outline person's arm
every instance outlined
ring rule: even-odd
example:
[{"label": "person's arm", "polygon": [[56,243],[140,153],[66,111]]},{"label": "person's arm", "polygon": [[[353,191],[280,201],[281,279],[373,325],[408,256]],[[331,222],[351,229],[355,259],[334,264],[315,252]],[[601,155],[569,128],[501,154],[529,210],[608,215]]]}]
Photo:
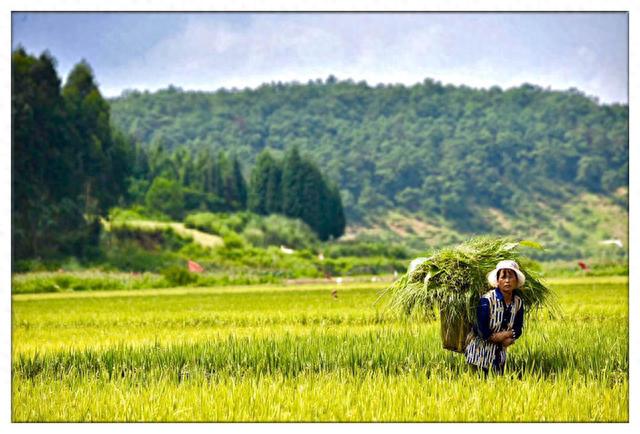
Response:
[{"label": "person's arm", "polygon": [[488,340],[491,336],[491,331],[489,327],[490,319],[490,310],[489,301],[485,298],[480,298],[480,300],[477,309],[477,330],[479,337],[484,340]]},{"label": "person's arm", "polygon": [[502,344],[504,345],[508,340],[513,339],[512,336],[512,331],[506,330],[508,331],[497,332],[491,335],[489,339],[492,342],[498,344]]},{"label": "person's arm", "polygon": [[481,297],[477,310],[477,331],[480,338],[496,344],[501,344],[508,338],[512,337],[512,332],[508,331],[492,333],[489,325],[490,323],[490,309],[489,300]]},{"label": "person's arm", "polygon": [[502,341],[502,346],[507,347],[511,345],[521,336],[523,328],[524,320],[524,302],[518,311],[514,320],[513,330],[509,331],[510,335]]}]

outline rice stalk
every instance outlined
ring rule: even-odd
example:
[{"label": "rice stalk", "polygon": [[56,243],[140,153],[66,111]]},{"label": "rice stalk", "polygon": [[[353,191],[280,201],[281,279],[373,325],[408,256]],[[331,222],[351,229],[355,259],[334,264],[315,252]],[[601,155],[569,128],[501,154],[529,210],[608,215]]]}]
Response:
[{"label": "rice stalk", "polygon": [[507,238],[485,237],[473,238],[466,242],[451,248],[446,248],[431,252],[425,260],[412,270],[407,272],[382,292],[381,298],[388,297],[388,308],[410,315],[416,309],[422,311],[425,319],[435,319],[435,309],[446,312],[446,318],[462,318],[469,324],[475,321],[475,313],[480,297],[490,289],[486,276],[500,260],[515,260],[526,278],[525,286],[515,291],[523,300],[528,312],[534,311],[542,307],[548,308],[552,314],[557,313],[550,290],[541,282],[534,263],[519,253],[519,246],[540,247],[535,243],[529,241],[515,242]]}]

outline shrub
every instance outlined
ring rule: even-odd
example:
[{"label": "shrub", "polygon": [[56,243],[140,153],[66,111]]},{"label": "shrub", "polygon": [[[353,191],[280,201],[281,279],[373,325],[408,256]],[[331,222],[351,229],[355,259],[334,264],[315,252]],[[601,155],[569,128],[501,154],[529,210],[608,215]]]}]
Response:
[{"label": "shrub", "polygon": [[293,219],[277,214],[273,214],[265,217],[255,215],[248,223],[244,229],[243,234],[247,240],[257,247],[277,246],[284,245],[296,249],[310,248],[318,244],[318,239],[314,231],[305,223],[299,219]]},{"label": "shrub", "polygon": [[224,247],[227,249],[241,249],[245,247],[245,241],[243,237],[239,235],[234,232],[228,231],[223,235]]},{"label": "shrub", "polygon": [[109,212],[109,219],[112,223],[129,221],[134,220],[146,220],[165,221],[169,221],[170,219],[167,215],[157,210],[152,211],[141,205],[135,205],[130,208],[124,208],[114,207]]},{"label": "shrub", "polygon": [[146,195],[145,199],[147,207],[153,210],[158,210],[176,219],[181,218],[184,211],[184,196],[181,185],[175,181],[160,177],[156,177]]},{"label": "shrub", "polygon": [[224,232],[241,232],[247,224],[255,215],[249,212],[225,213],[198,212],[188,215],[184,220],[186,226],[192,228],[217,235],[224,235]]},{"label": "shrub", "polygon": [[161,271],[162,276],[172,285],[177,286],[181,286],[188,285],[197,281],[198,279],[197,275],[193,274],[183,267],[175,265],[166,268]]},{"label": "shrub", "polygon": [[166,249],[174,251],[178,250],[193,241],[191,237],[180,235],[171,227],[136,226],[124,223],[125,224],[112,225],[109,232],[110,236],[109,242],[133,241],[147,250],[151,250]]},{"label": "shrub", "polygon": [[335,258],[349,256],[360,257],[384,256],[399,259],[409,259],[411,255],[404,246],[387,242],[375,241],[349,241],[347,242],[337,242],[328,245],[324,253],[326,257]]},{"label": "shrub", "polygon": [[208,212],[200,212],[188,215],[184,220],[185,226],[189,228],[196,229],[205,232],[214,234],[219,235],[220,225],[217,224],[219,220],[216,214]]},{"label": "shrub", "polygon": [[142,248],[136,243],[131,241],[122,241],[106,249],[105,260],[107,265],[119,270],[139,272],[150,271],[157,271],[180,261],[180,258],[171,252],[163,251],[149,251]]}]

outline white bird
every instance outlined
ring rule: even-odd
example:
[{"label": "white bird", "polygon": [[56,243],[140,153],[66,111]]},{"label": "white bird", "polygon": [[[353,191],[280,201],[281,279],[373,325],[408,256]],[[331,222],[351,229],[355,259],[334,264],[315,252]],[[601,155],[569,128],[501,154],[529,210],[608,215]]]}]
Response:
[{"label": "white bird", "polygon": [[336,281],[337,284],[341,284],[343,282],[343,278],[342,277],[338,277],[337,276]]},{"label": "white bird", "polygon": [[283,245],[281,245],[280,248],[283,253],[288,254],[293,254],[294,252],[294,250],[286,247]]},{"label": "white bird", "polygon": [[608,245],[613,244],[619,247],[619,248],[623,248],[623,245],[621,240],[619,239],[611,239],[607,240],[604,240],[599,243]]}]

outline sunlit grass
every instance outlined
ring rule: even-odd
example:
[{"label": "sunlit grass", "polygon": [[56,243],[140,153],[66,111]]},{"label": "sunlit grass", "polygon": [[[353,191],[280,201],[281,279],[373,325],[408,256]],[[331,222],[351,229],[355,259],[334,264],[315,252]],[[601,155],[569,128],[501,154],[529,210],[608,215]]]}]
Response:
[{"label": "sunlit grass", "polygon": [[[13,300],[13,419],[17,421],[109,421],[140,420],[279,421],[292,420],[359,421],[389,420],[455,421],[628,421],[628,295],[626,279],[572,281],[555,280],[551,284],[562,307],[562,315],[552,320],[542,311],[527,321],[524,336],[510,349],[505,378],[480,378],[468,370],[461,355],[440,349],[439,324],[394,316],[377,302],[379,285],[361,283],[339,288],[337,300],[330,295],[336,285],[319,285],[296,288],[268,285],[258,287],[170,289],[140,294],[141,289],[106,298],[84,292],[80,298],[40,295],[14,295]],[[511,393],[512,411],[500,397],[516,387],[518,393]]]}]

